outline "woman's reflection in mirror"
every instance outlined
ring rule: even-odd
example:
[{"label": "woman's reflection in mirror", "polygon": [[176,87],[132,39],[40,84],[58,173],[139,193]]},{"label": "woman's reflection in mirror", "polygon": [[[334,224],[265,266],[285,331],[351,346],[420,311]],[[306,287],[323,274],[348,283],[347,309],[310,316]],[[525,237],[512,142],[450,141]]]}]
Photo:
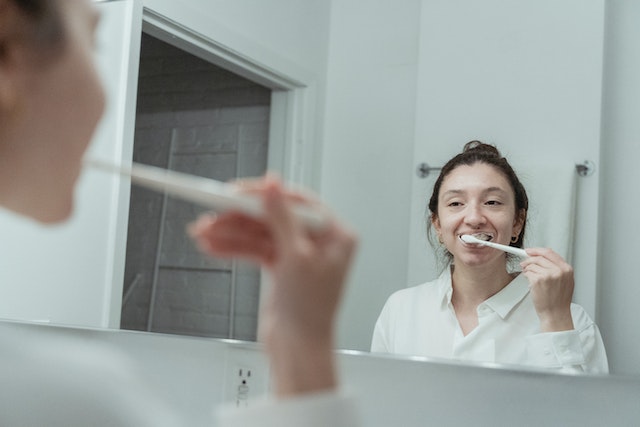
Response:
[{"label": "woman's reflection in mirror", "polygon": [[521,258],[490,247],[466,242],[461,239],[464,234],[522,249],[527,221],[528,201],[526,191],[511,166],[495,146],[472,140],[465,145],[463,151],[446,163],[436,181],[429,203],[428,234],[432,245],[437,246],[446,264],[439,277],[425,284],[400,290],[390,296],[376,322],[371,347],[372,352],[381,352],[526,366],[574,373],[581,372],[597,374],[609,373],[605,349],[598,327],[581,306],[573,303],[574,275],[572,267],[558,254],[549,248],[526,248],[527,257]]}]

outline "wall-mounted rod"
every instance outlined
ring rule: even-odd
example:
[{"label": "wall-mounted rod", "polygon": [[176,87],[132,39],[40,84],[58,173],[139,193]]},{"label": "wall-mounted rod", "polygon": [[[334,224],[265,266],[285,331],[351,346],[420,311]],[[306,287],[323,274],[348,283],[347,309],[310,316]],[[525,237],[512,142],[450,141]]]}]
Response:
[{"label": "wall-mounted rod", "polygon": [[[595,164],[588,160],[586,160],[583,162],[575,165],[576,171],[578,175],[583,177],[592,175],[595,170]],[[430,166],[425,162],[421,162],[423,163],[419,163],[416,169],[416,173],[419,178],[426,178],[432,172],[436,171],[440,171],[443,167],[436,167]]]}]

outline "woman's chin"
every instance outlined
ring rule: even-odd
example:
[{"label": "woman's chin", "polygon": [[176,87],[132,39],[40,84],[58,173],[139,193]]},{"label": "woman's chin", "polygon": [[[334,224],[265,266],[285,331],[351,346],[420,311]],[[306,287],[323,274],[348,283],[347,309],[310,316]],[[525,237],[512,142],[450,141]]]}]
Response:
[{"label": "woman's chin", "polygon": [[473,267],[484,266],[492,259],[486,255],[488,254],[482,253],[475,253],[473,254],[466,254],[462,256],[458,257],[458,263],[463,264],[469,267]]}]

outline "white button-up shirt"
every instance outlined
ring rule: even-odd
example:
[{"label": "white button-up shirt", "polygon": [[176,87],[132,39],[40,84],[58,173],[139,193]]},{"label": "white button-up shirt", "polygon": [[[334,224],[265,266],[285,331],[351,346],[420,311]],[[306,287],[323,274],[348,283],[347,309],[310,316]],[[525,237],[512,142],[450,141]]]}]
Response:
[{"label": "white button-up shirt", "polygon": [[376,323],[373,335],[371,350],[377,352],[528,366],[550,368],[568,372],[608,373],[608,364],[604,345],[598,328],[581,306],[572,303],[571,309],[575,330],[545,333],[540,332],[540,323],[529,292],[529,283],[526,277],[520,274],[504,288],[478,306],[478,326],[465,337],[456,317],[451,300],[453,291],[450,268],[446,268],[439,278],[434,281],[395,292],[387,301]]}]

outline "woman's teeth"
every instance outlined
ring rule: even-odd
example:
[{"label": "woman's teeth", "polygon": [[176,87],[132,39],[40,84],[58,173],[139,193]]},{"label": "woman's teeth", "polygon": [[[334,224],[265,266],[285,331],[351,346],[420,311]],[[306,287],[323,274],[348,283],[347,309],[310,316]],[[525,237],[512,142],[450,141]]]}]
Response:
[{"label": "woman's teeth", "polygon": [[479,232],[481,233],[476,233],[472,234],[472,236],[480,240],[487,241],[489,241],[493,239],[493,235],[487,233]]}]

